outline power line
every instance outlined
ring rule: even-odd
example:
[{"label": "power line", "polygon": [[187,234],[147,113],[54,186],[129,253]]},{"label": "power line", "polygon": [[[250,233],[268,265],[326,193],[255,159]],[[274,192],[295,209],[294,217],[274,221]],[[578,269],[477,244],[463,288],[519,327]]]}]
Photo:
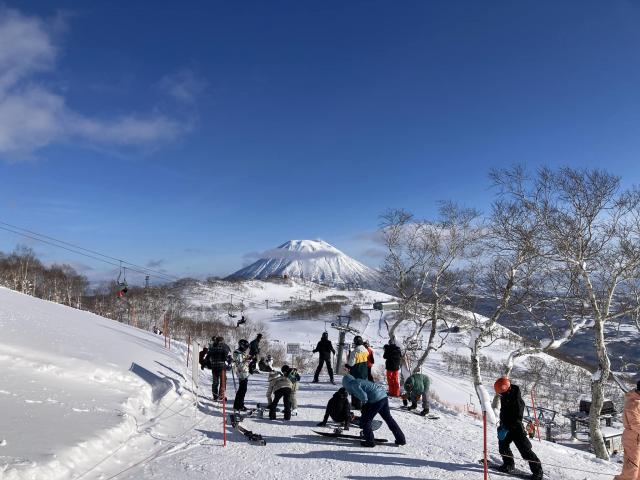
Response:
[{"label": "power line", "polygon": [[[0,229],[6,231],[52,246],[68,251],[75,254],[80,255],[120,268],[121,265],[105,259],[106,258],[114,258],[99,254],[105,258],[103,258],[70,248],[64,246],[50,241],[44,240],[35,235],[40,235],[35,233],[32,235],[6,227],[0,225]],[[158,274],[150,273],[152,271],[127,262],[122,262],[128,265],[132,265],[135,267],[126,267],[131,271],[156,278],[166,281],[175,281],[178,277],[173,277],[163,274]],[[81,250],[91,251],[87,249],[83,249]],[[113,259],[119,262],[119,259]]]},{"label": "power line", "polygon": [[89,249],[46,235],[17,226],[1,221],[0,220],[0,225],[4,225],[8,227],[47,239],[57,243],[61,244],[96,255],[128,265],[144,270],[146,272],[150,272],[158,274],[164,277],[171,278],[178,281],[178,277],[174,277],[163,272],[145,267],[108,255]]},{"label": "power line", "polygon": [[[163,272],[145,267],[90,249],[24,228],[0,221],[0,230],[6,231],[52,246],[98,261],[117,267],[121,269],[125,266],[130,271],[167,281],[174,282],[181,278]],[[253,304],[262,308],[267,308],[262,303],[241,296],[219,286],[218,291],[224,294],[235,297],[243,303]]]}]

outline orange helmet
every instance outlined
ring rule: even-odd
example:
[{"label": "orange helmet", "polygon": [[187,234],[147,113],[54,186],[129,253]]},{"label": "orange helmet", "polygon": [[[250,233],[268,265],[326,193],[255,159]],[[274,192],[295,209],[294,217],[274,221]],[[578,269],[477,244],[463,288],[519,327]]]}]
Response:
[{"label": "orange helmet", "polygon": [[499,394],[503,394],[505,393],[509,390],[511,385],[510,380],[506,377],[501,377],[495,382],[494,387],[496,393]]}]

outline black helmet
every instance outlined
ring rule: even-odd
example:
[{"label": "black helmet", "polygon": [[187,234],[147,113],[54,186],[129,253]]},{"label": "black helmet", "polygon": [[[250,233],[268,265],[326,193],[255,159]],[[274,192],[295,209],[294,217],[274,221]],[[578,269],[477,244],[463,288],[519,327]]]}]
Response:
[{"label": "black helmet", "polygon": [[328,338],[328,332],[323,332],[322,334],[322,338]]},{"label": "black helmet", "polygon": [[225,340],[223,338],[222,336],[218,336],[217,338],[216,336],[216,342],[221,343]]},{"label": "black helmet", "polygon": [[249,343],[246,339],[242,339],[238,341],[238,346],[240,350],[244,350],[249,347]]},{"label": "black helmet", "polygon": [[288,375],[290,373],[291,369],[292,368],[287,365],[283,365],[281,368],[281,372],[286,375]]},{"label": "black helmet", "polygon": [[359,335],[358,335],[354,337],[353,342],[354,344],[360,346],[358,345],[363,345],[364,342],[363,341],[362,337]]}]

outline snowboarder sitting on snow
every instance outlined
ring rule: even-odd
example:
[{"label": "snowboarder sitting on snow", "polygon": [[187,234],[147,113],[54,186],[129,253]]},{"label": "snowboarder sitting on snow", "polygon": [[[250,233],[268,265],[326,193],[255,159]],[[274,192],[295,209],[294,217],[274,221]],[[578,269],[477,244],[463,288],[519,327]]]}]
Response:
[{"label": "snowboarder sitting on snow", "polygon": [[210,365],[206,364],[205,361],[206,356],[208,351],[208,347],[203,347],[202,351],[199,352],[199,363],[201,367],[201,370],[204,370],[206,368],[210,368]]},{"label": "snowboarder sitting on snow", "polygon": [[620,475],[614,477],[614,480],[636,480],[640,479],[640,381],[638,381],[636,390],[629,391],[625,395],[623,418],[624,431],[622,437],[622,441],[624,449],[624,459],[623,470]]},{"label": "snowboarder sitting on snow", "polygon": [[543,476],[542,465],[533,450],[522,423],[525,404],[521,396],[519,386],[510,383],[509,378],[501,377],[494,384],[495,391],[500,397],[501,402],[500,413],[500,424],[498,428],[499,450],[504,464],[498,470],[509,474],[515,470],[515,464],[513,454],[509,445],[513,442],[524,460],[528,461],[532,474],[531,480],[541,480]]},{"label": "snowboarder sitting on snow", "polygon": [[284,407],[284,420],[291,420],[291,394],[293,386],[288,376],[291,370],[289,366],[285,365],[281,368],[283,375],[271,374],[269,378],[269,385],[267,393],[267,397],[270,398],[273,393],[273,399],[269,405],[269,417],[272,421],[276,419],[276,412],[277,406],[281,398],[283,399]]},{"label": "snowboarder sitting on snow", "polygon": [[267,355],[266,359],[262,357],[258,363],[258,370],[264,372],[273,372],[273,359],[271,355]]},{"label": "snowboarder sitting on snow", "polygon": [[394,436],[396,445],[406,445],[406,440],[402,431],[391,415],[385,388],[379,385],[364,379],[358,379],[349,374],[343,376],[342,383],[345,389],[354,397],[358,398],[362,405],[362,415],[360,421],[360,426],[362,427],[364,440],[360,443],[362,447],[374,447],[375,443],[372,428],[372,421],[376,414],[380,414]]},{"label": "snowboarder sitting on snow", "polygon": [[406,379],[404,386],[407,396],[411,401],[411,405],[407,408],[410,410],[416,409],[418,399],[422,396],[422,410],[419,415],[426,416],[429,412],[428,396],[430,384],[430,380],[428,376],[420,373],[414,373]]},{"label": "snowboarder sitting on snow", "polygon": [[250,343],[245,339],[241,339],[238,343],[238,348],[233,353],[233,363],[239,381],[239,385],[233,405],[234,410],[244,411],[248,410],[244,404],[244,400],[247,390],[249,374],[249,367],[250,357],[246,353]]},{"label": "snowboarder sitting on snow", "polygon": [[324,364],[326,364],[331,383],[334,384],[333,371],[331,365],[331,353],[336,354],[331,341],[328,338],[328,332],[323,332],[321,339],[317,344],[316,348],[313,351],[313,353],[319,353],[319,362],[314,376],[313,383],[319,383],[319,375]]},{"label": "snowboarder sitting on snow", "polygon": [[326,426],[329,417],[336,422],[342,423],[344,430],[349,430],[349,424],[351,421],[353,416],[351,412],[348,396],[346,389],[342,387],[332,396],[327,405],[324,416],[323,421],[317,424],[317,426]]}]

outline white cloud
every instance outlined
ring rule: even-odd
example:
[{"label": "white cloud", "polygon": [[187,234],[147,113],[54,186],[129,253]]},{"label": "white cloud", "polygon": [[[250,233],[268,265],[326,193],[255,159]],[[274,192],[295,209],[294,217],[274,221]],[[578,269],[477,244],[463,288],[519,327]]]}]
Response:
[{"label": "white cloud", "polygon": [[167,75],[160,80],[157,87],[163,92],[169,95],[178,101],[186,104],[190,104],[195,102],[198,96],[202,94],[206,88],[207,82],[200,78],[190,69],[184,69],[173,74]]},{"label": "white cloud", "polygon": [[[158,113],[145,114],[133,113],[110,119],[96,118],[70,109],[62,95],[46,85],[37,75],[54,71],[58,50],[54,43],[53,32],[56,26],[54,20],[49,24],[41,19],[24,15],[14,10],[0,8],[0,158],[16,161],[30,157],[33,152],[48,145],[64,141],[88,142],[92,145],[124,147],[153,145],[174,139],[186,130],[178,121]],[[174,84],[175,94],[188,97],[189,92],[196,92],[197,83],[195,75],[190,81],[188,75],[181,90],[179,81]]]}]

